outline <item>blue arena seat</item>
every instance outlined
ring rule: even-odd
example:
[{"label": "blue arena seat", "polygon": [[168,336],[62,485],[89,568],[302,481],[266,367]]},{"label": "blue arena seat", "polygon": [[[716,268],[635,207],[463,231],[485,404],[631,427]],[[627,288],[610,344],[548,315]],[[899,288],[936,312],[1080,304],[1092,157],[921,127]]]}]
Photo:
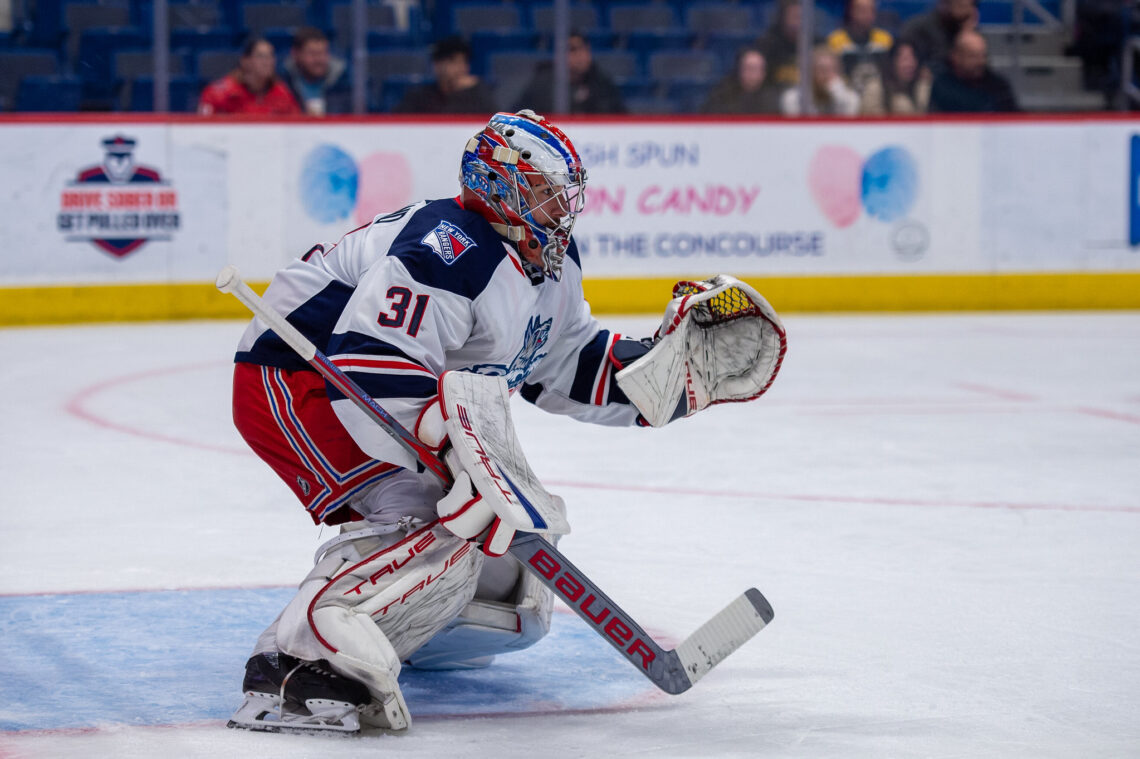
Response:
[{"label": "blue arena seat", "polygon": [[422,36],[410,31],[406,31],[398,29],[369,29],[366,38],[366,45],[369,52],[374,51],[420,49],[425,44]]},{"label": "blue arena seat", "polygon": [[[190,75],[177,75],[169,77],[169,112],[194,112],[203,86],[202,82],[198,77]],[[152,76],[140,76],[133,79],[128,85],[127,107],[130,111],[145,112],[154,111],[154,80]]]},{"label": "blue arena seat", "polygon": [[468,37],[477,32],[487,30],[517,30],[521,28],[524,20],[518,7],[512,4],[480,2],[453,4],[451,18],[451,33]]},{"label": "blue arena seat", "polygon": [[240,57],[240,52],[235,48],[223,48],[223,49],[199,51],[194,60],[194,72],[204,83],[208,83],[224,76],[237,67]]},{"label": "blue arena seat", "polygon": [[[576,2],[569,5],[570,18],[569,29],[586,34],[599,29],[602,23],[601,14],[596,6],[587,2]],[[543,2],[533,6],[530,10],[531,27],[544,39],[549,39],[553,32],[554,24],[554,4],[550,2]]]},{"label": "blue arena seat", "polygon": [[369,110],[388,113],[392,111],[401,101],[408,90],[412,88],[421,86],[432,81],[432,77],[427,74],[410,74],[406,75],[394,75],[375,80],[371,89],[373,93]]},{"label": "blue arena seat", "polygon": [[[338,46],[346,47],[351,43],[353,24],[353,16],[354,8],[352,2],[340,2],[332,5],[328,27]],[[367,4],[365,8],[367,29],[399,29],[395,9],[390,5]]]},{"label": "blue arena seat", "polygon": [[618,83],[638,77],[641,73],[637,55],[629,51],[623,50],[593,50],[592,57],[597,66]]},{"label": "blue arena seat", "polygon": [[[168,25],[171,30],[208,30],[217,28],[225,25],[221,6],[211,0],[169,0],[168,5]],[[146,3],[147,8],[153,7],[153,3]]]},{"label": "blue arena seat", "polygon": [[369,79],[377,82],[386,79],[400,77],[426,77],[431,74],[430,59],[430,51],[426,46],[417,49],[370,52],[367,58],[367,71]]},{"label": "blue arena seat", "polygon": [[650,79],[660,82],[695,81],[707,81],[721,76],[720,58],[715,54],[705,51],[660,51],[650,55],[648,62],[648,74]]},{"label": "blue arena seat", "polygon": [[83,36],[89,29],[106,28],[127,28],[131,26],[130,9],[126,3],[68,2],[63,8],[63,15],[65,39],[64,48],[67,60],[74,64],[80,52],[80,47]]},{"label": "blue arena seat", "polygon": [[114,74],[115,54],[125,51],[141,51],[151,49],[151,35],[133,27],[126,28],[88,29],[84,31],[80,41],[78,57],[74,65],[74,72],[83,82],[84,107],[94,110],[112,110],[118,89]]},{"label": "blue arena seat", "polygon": [[60,62],[56,51],[44,49],[16,49],[18,50],[0,51],[0,111],[12,110],[15,106],[17,92],[20,81],[27,76],[42,75],[54,75],[60,73]]},{"label": "blue arena seat", "polygon": [[638,32],[667,31],[679,25],[680,19],[674,8],[667,3],[655,2],[616,3],[609,8],[608,21],[609,29],[616,34],[620,35]]},{"label": "blue arena seat", "polygon": [[263,33],[264,29],[277,28],[287,28],[292,29],[309,25],[307,10],[304,4],[293,2],[251,2],[243,3],[241,7],[241,26],[248,33]]},{"label": "blue arena seat", "polygon": [[704,40],[703,48],[716,54],[720,59],[722,68],[726,71],[732,67],[739,52],[742,48],[755,44],[759,35],[755,29],[742,29],[740,30],[726,30],[709,33]]},{"label": "blue arena seat", "polygon": [[758,16],[753,5],[742,3],[716,2],[700,2],[689,4],[685,9],[685,25],[701,37],[722,32],[740,32],[751,33],[754,37],[759,36],[761,30]]},{"label": "blue arena seat", "polygon": [[16,99],[16,109],[20,111],[61,112],[77,112],[81,106],[83,85],[79,78],[71,75],[29,75],[22,78],[19,84]]},{"label": "blue arena seat", "polygon": [[472,72],[481,75],[488,73],[490,56],[501,53],[516,52],[534,52],[539,50],[539,39],[537,34],[529,30],[481,30],[471,34],[469,41],[472,52]]},{"label": "blue arena seat", "polygon": [[196,29],[172,29],[170,33],[170,49],[186,54],[193,60],[201,51],[229,48],[237,49],[240,43],[240,34],[227,27],[216,27],[208,30]]}]

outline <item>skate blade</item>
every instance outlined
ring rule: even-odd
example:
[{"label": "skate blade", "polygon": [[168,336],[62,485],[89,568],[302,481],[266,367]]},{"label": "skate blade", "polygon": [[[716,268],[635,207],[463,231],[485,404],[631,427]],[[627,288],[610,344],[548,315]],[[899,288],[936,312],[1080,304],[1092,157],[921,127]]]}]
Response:
[{"label": "skate blade", "polygon": [[355,705],[345,702],[320,699],[306,699],[305,706],[306,712],[300,710],[296,704],[284,704],[278,695],[250,691],[245,693],[245,700],[227,723],[227,727],[231,728],[265,732],[304,734],[321,733],[325,734],[350,735],[359,734],[361,727],[359,710]]}]

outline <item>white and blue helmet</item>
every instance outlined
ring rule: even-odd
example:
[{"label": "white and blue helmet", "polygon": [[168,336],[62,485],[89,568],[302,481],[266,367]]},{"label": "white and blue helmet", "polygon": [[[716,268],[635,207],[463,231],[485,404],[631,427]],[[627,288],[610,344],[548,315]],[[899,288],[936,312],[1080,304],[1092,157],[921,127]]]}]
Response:
[{"label": "white and blue helmet", "polygon": [[483,215],[501,235],[515,244],[523,258],[538,267],[551,279],[559,279],[572,228],[585,203],[586,171],[573,144],[561,130],[532,111],[524,110],[517,113],[496,113],[483,130],[468,141],[462,158],[460,178],[465,206]]}]

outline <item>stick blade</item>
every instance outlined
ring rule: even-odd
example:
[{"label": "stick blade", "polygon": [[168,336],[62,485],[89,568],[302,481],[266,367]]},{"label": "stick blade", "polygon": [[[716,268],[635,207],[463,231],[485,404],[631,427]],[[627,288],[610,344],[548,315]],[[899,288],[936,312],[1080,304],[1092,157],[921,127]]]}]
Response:
[{"label": "stick blade", "polygon": [[689,682],[693,684],[761,630],[774,619],[774,612],[769,602],[757,589],[751,588],[736,599],[698,629],[675,649]]}]

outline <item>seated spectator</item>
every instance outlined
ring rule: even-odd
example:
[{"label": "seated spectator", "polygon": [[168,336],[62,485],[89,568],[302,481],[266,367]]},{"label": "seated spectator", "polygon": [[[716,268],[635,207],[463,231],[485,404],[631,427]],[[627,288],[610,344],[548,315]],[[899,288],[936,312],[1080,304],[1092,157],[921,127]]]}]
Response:
[{"label": "seated spectator", "polygon": [[869,79],[861,96],[860,114],[866,116],[903,115],[926,114],[929,105],[932,77],[930,70],[920,66],[912,45],[905,42],[896,42],[890,51],[888,59],[880,74]]},{"label": "seated spectator", "polygon": [[913,46],[919,60],[919,64],[928,68],[935,74],[940,73],[947,65],[948,55],[959,33],[965,30],[971,30],[977,27],[979,16],[975,0],[937,0],[935,7],[927,13],[912,17],[904,25],[898,37]]},{"label": "seated spectator", "polygon": [[351,113],[351,91],[346,76],[347,66],[343,60],[331,56],[329,41],[322,31],[310,27],[303,27],[296,32],[293,38],[289,57],[285,64],[283,80],[307,115],[322,116],[329,114]]},{"label": "seated spectator", "polygon": [[772,26],[760,36],[756,44],[766,60],[768,71],[768,78],[772,84],[782,89],[799,83],[798,43],[802,20],[802,11],[799,0],[780,0],[776,19]]},{"label": "seated spectator", "polygon": [[[588,40],[579,32],[573,32],[568,36],[567,53],[567,64],[569,80],[569,112],[573,114],[597,114],[626,113],[625,107],[620,90],[610,77],[595,64]],[[537,66],[533,77],[523,92],[514,110],[530,109],[540,113],[553,112],[554,62],[542,62]]]},{"label": "seated spectator", "polygon": [[277,78],[275,72],[276,64],[275,53],[271,43],[260,37],[252,37],[243,45],[238,66],[234,71],[208,85],[201,94],[198,111],[200,115],[229,114],[280,115],[299,115],[301,110],[296,100],[284,83]]},{"label": "seated spectator", "polygon": [[989,68],[987,64],[987,44],[985,38],[977,31],[967,30],[960,33],[950,52],[948,69],[937,75],[932,84],[929,111],[953,113],[998,112],[1019,111],[1018,103],[1009,81]]},{"label": "seated spectator", "polygon": [[449,37],[436,42],[432,49],[431,58],[435,79],[434,83],[410,89],[393,110],[399,113],[412,113],[485,114],[497,111],[494,95],[490,88],[470,72],[471,48],[461,37]]},{"label": "seated spectator", "polygon": [[861,95],[869,78],[876,77],[884,67],[894,39],[889,32],[874,25],[877,12],[876,0],[847,0],[842,26],[831,33],[826,40],[828,46],[839,58],[842,70],[848,82]]},{"label": "seated spectator", "polygon": [[[827,46],[819,46],[814,49],[812,56],[812,80],[809,92],[812,99],[810,114],[836,116],[856,116],[859,109],[859,95],[847,85],[839,70],[839,62],[837,57]],[[783,92],[780,103],[782,114],[790,116],[802,115],[805,111],[801,106],[801,94],[798,86],[793,86]]]},{"label": "seated spectator", "polygon": [[779,90],[767,80],[767,66],[762,52],[756,47],[746,47],[738,53],[733,70],[716,85],[701,108],[702,113],[719,114],[776,114],[780,113]]}]

